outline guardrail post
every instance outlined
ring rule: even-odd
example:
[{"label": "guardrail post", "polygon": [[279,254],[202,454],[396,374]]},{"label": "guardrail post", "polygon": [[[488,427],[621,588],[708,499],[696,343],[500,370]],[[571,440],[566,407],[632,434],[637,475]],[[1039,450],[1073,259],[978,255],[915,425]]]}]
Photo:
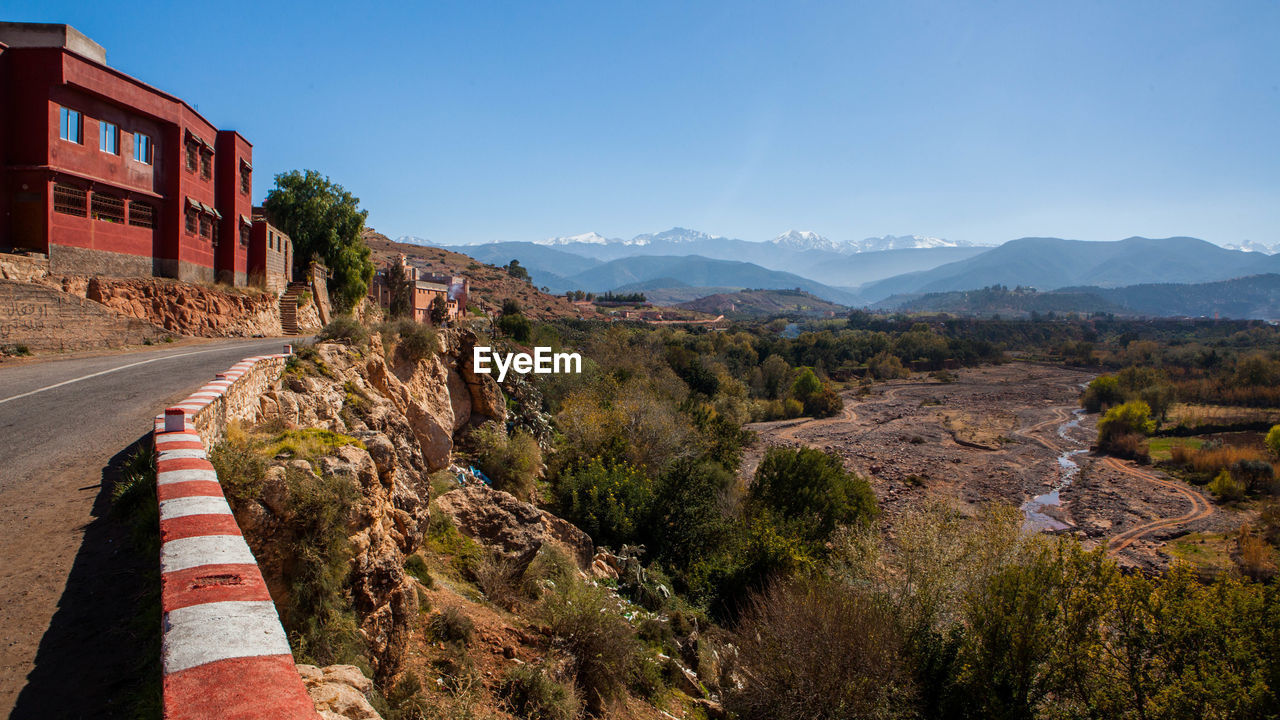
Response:
[{"label": "guardrail post", "polygon": [[185,411],[180,408],[166,408],[165,413],[165,432],[181,432],[185,430]]},{"label": "guardrail post", "polygon": [[293,353],[292,344],[286,344],[283,348],[283,355],[292,355]]}]

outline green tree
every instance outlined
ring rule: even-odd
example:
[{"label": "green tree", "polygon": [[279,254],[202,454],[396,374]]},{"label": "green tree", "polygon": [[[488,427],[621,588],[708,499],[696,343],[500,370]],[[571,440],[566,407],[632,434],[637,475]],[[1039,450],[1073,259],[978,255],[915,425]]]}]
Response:
[{"label": "green tree", "polygon": [[1088,385],[1081,399],[1082,407],[1088,412],[1099,412],[1124,401],[1124,394],[1119,381],[1114,375],[1103,375],[1091,381]]},{"label": "green tree", "polygon": [[393,262],[388,267],[385,274],[385,279],[389,294],[389,302],[388,311],[393,318],[408,317],[412,316],[412,284],[403,266],[397,262]]},{"label": "green tree", "polygon": [[435,325],[440,325],[447,319],[448,313],[447,304],[442,295],[436,295],[433,300],[430,306],[429,311],[431,322]]},{"label": "green tree", "polygon": [[750,500],[767,513],[780,518],[801,538],[810,543],[819,544],[826,540],[838,526],[853,524],[871,519],[877,512],[875,497],[867,481],[846,471],[839,457],[808,447],[796,449],[788,448],[774,448],[768,451],[757,470],[749,495]]},{"label": "green tree", "polygon": [[268,192],[263,205],[272,221],[291,237],[295,249],[294,260],[296,269],[303,269],[315,258],[320,258],[332,272],[333,282],[330,294],[340,310],[352,309],[366,295],[374,270],[370,250],[361,237],[368,211],[359,210],[359,200],[342,187],[314,170],[296,171],[276,175],[276,186]]},{"label": "green tree", "polygon": [[505,268],[510,276],[519,280],[530,281],[531,279],[527,269],[522,266],[517,259],[512,259],[508,265]]},{"label": "green tree", "polygon": [[801,372],[792,385],[791,391],[792,396],[803,403],[809,398],[822,390],[822,383],[811,368],[806,367]]}]

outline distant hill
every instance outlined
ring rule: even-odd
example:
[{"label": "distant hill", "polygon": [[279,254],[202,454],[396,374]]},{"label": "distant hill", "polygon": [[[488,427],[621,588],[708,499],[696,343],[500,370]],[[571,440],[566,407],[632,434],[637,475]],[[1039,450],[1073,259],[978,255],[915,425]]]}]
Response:
[{"label": "distant hill", "polygon": [[768,269],[752,263],[708,258],[699,256],[637,256],[617,259],[564,278],[551,281],[537,280],[557,292],[578,289],[594,292],[613,290],[660,278],[666,278],[687,286],[734,288],[802,289],[831,302],[848,303],[857,299],[851,291],[825,285],[794,274]]},{"label": "distant hill", "polygon": [[[909,272],[925,270],[980,254],[990,248],[965,246],[950,241],[912,236],[873,238],[858,242],[838,243],[811,232],[790,231],[768,242],[753,242],[717,236],[682,228],[673,228],[665,232],[639,235],[629,240],[611,239],[595,233],[549,239],[535,243],[498,243],[483,245],[458,246],[453,249],[496,264],[505,264],[514,258],[529,269],[538,285],[552,285],[556,277],[565,277],[585,270],[581,259],[603,262],[638,256],[697,256],[714,259],[748,262],[772,270],[792,273],[832,287],[847,288]],[[566,259],[566,255],[581,258],[576,261]]]},{"label": "distant hill", "polygon": [[749,289],[730,293],[720,293],[679,304],[679,308],[718,315],[723,314],[730,317],[765,317],[785,314],[823,316],[831,314],[842,314],[848,311],[848,306],[828,302],[806,292],[794,290]]},{"label": "distant hill", "polygon": [[956,291],[997,285],[1034,287],[1045,290],[1074,286],[1116,287],[1146,283],[1190,283],[1222,280],[1280,270],[1280,257],[1226,249],[1198,239],[1186,237],[1155,239],[1135,237],[1113,242],[1093,242],[1047,238],[1025,238],[1014,240],[970,258],[924,271],[905,274],[862,286],[858,291],[866,301],[875,302],[896,295]]},{"label": "distant hill", "polygon": [[1089,314],[1097,312],[1150,317],[1211,317],[1280,320],[1280,274],[1263,274],[1217,282],[1193,284],[1142,284],[1117,288],[1075,287],[1046,292],[1023,288],[989,287],[978,290],[931,293],[918,296],[895,296],[876,304],[876,308],[920,312],[944,312],[956,314],[986,316],[997,314],[1010,317],[1025,316],[1031,313],[1070,312]]},{"label": "distant hill", "polygon": [[1120,314],[1133,314],[1129,309],[1106,299],[1090,289],[1043,292],[1021,287],[1012,289],[1002,286],[993,286],[975,290],[934,293],[915,296],[893,296],[872,306],[876,309],[890,309],[911,312],[942,312],[961,315],[982,316],[1022,317],[1035,313],[1076,313],[1091,314],[1097,312]]},{"label": "distant hill", "polygon": [[490,266],[467,255],[444,248],[396,242],[371,229],[365,229],[364,239],[373,252],[373,259],[376,266],[382,269],[400,253],[405,254],[411,265],[435,272],[445,272],[468,276],[471,288],[471,302],[493,313],[501,308],[503,300],[514,299],[518,301],[528,316],[537,319],[577,317],[583,314],[583,310],[571,304],[562,296],[555,296],[543,293],[529,283],[512,277],[506,271]]}]

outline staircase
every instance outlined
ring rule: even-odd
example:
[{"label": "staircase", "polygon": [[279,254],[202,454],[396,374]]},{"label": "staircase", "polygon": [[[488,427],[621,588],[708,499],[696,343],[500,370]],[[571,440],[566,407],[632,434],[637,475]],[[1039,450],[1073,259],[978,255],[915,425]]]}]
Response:
[{"label": "staircase", "polygon": [[282,331],[284,335],[298,335],[299,331],[297,319],[297,298],[308,289],[307,282],[291,282],[284,293],[280,296],[279,305]]}]

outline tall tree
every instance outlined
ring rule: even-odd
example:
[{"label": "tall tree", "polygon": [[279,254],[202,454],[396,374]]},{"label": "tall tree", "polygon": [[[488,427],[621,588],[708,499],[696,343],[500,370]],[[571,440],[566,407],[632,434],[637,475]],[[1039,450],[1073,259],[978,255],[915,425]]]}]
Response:
[{"label": "tall tree", "polygon": [[294,171],[276,175],[276,185],[267,195],[264,206],[272,221],[291,237],[295,250],[295,266],[302,269],[315,258],[321,259],[332,272],[333,286],[330,293],[339,309],[350,310],[365,296],[374,271],[370,250],[361,237],[368,211],[359,210],[359,200],[342,187],[314,170]]},{"label": "tall tree", "polygon": [[413,315],[412,300],[413,287],[404,266],[397,262],[393,262],[387,268],[385,276],[389,297],[388,309],[391,316],[396,318],[403,317],[409,317]]}]

